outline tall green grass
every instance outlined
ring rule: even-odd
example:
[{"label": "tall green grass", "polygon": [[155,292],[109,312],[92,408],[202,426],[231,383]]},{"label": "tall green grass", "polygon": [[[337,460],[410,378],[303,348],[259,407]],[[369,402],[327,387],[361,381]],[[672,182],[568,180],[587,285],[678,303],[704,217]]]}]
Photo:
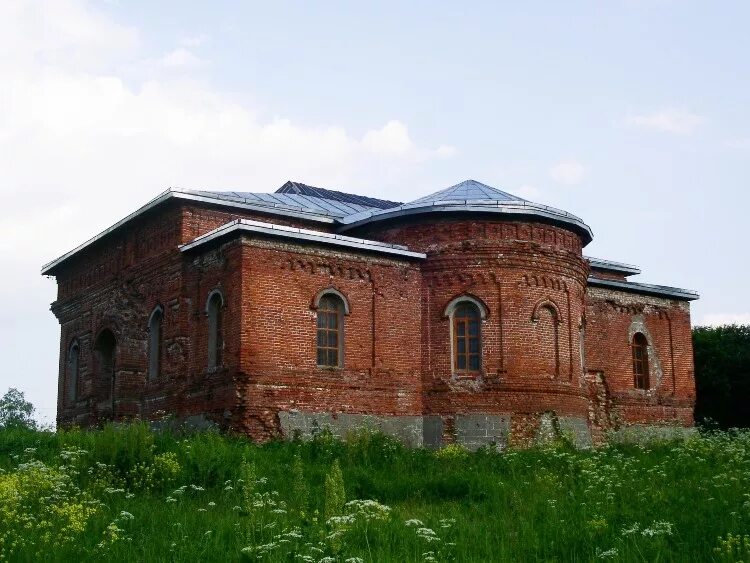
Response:
[{"label": "tall green grass", "polygon": [[541,449],[499,453],[489,449],[470,454],[454,446],[437,452],[407,448],[382,434],[359,434],[341,442],[326,434],[307,442],[274,442],[259,446],[244,439],[209,432],[190,434],[154,433],[144,424],[111,425],[99,431],[0,431],[0,560],[23,561],[360,561],[750,561],[750,432],[716,433],[678,442],[633,446],[612,446],[593,451],[577,451],[562,444]]}]

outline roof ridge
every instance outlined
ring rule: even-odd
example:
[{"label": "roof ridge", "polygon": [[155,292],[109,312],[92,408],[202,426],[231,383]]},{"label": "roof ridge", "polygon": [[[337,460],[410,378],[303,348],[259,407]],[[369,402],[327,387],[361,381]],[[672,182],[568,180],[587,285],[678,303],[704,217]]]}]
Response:
[{"label": "roof ridge", "polygon": [[350,204],[354,204],[381,209],[385,209],[402,205],[402,202],[399,202],[334,190],[313,186],[300,182],[289,180],[273,193],[288,194],[293,194],[332,200]]}]

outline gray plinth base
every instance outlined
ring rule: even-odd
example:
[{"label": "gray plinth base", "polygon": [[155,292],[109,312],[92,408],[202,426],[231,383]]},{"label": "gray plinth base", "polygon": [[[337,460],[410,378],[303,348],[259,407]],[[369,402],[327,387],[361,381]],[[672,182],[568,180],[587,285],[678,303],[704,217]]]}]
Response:
[{"label": "gray plinth base", "polygon": [[279,411],[279,417],[282,433],[288,438],[299,436],[303,438],[309,438],[327,429],[334,435],[342,438],[359,430],[379,431],[397,438],[410,447],[421,447],[423,443],[423,416],[378,416],[362,414],[352,414],[340,413],[335,415],[327,413],[313,413],[298,411]]}]

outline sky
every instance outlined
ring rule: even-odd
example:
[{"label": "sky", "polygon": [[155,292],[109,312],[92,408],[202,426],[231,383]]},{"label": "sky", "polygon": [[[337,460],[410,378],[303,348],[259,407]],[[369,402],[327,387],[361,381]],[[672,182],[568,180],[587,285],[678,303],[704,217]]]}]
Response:
[{"label": "sky", "polygon": [[0,338],[4,356],[0,393],[10,386],[23,390],[46,422],[55,420],[60,326],[48,308],[56,293],[55,279],[40,276],[40,267],[119,220],[168,187],[265,192],[275,190],[288,180],[388,199],[408,201],[470,178],[537,202],[556,206],[582,217],[595,233],[586,255],[639,265],[644,272],[633,280],[694,289],[702,295],[692,306],[694,324],[750,323],[750,305],[745,295],[750,274],[747,227],[750,174],[750,3],[673,0],[633,0],[546,2],[275,2],[103,0],[4,0],[0,1],[0,285]]}]

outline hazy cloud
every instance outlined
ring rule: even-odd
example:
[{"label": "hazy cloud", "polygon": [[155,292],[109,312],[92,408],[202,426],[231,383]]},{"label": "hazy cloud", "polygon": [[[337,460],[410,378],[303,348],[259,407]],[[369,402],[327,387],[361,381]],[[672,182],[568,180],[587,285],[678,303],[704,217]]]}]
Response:
[{"label": "hazy cloud", "polygon": [[750,313],[716,313],[714,314],[710,314],[703,316],[701,320],[698,324],[702,326],[719,326],[732,324],[745,325],[750,325]]},{"label": "hazy cloud", "polygon": [[537,187],[530,185],[523,185],[513,191],[513,193],[524,199],[528,199],[532,201],[537,201],[541,195],[541,191]]},{"label": "hazy cloud", "polygon": [[204,33],[186,36],[185,36],[180,40],[180,44],[186,47],[195,47],[203,45],[209,41],[210,37]]},{"label": "hazy cloud", "polygon": [[166,67],[196,67],[201,65],[204,61],[186,48],[180,47],[166,54],[158,60],[160,64]]},{"label": "hazy cloud", "polygon": [[550,177],[556,182],[567,185],[575,185],[581,183],[587,172],[586,166],[575,160],[564,160],[555,164],[550,170]]},{"label": "hazy cloud", "polygon": [[750,150],[750,138],[735,138],[737,139],[732,139],[725,142],[725,146],[728,148],[740,150]]},{"label": "hazy cloud", "polygon": [[700,125],[706,121],[704,117],[690,112],[686,110],[674,108],[668,108],[649,114],[631,116],[626,119],[627,124],[643,129],[676,134],[690,134]]}]

